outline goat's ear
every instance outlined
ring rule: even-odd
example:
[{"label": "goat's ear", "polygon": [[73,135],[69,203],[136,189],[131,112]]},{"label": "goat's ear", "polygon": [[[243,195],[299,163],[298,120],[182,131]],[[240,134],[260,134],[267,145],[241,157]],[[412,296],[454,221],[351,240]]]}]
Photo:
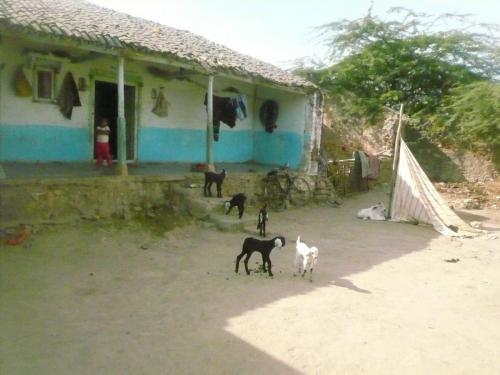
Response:
[{"label": "goat's ear", "polygon": [[275,243],[275,247],[279,248],[282,247],[282,242],[280,238],[276,238],[274,242]]}]

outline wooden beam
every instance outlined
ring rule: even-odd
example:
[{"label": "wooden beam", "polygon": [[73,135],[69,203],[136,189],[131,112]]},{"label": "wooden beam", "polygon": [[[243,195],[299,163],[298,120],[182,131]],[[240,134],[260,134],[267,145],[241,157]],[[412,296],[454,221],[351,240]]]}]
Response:
[{"label": "wooden beam", "polygon": [[228,73],[218,71],[214,68],[207,68],[201,67],[195,63],[192,64],[175,61],[170,58],[139,54],[140,53],[134,53],[129,55],[129,57],[137,61],[146,62],[162,65],[184,68],[190,70],[195,74],[212,75],[237,81],[269,88],[296,94],[303,95],[309,92],[317,89],[316,87],[306,88],[297,87],[275,84],[267,82],[263,79],[239,76]]},{"label": "wooden beam", "polygon": [[125,107],[125,73],[124,75],[125,67],[125,61],[124,57],[118,57],[118,74],[117,78],[118,100],[118,116],[117,120],[118,132],[118,141],[117,145],[118,153],[118,166],[117,171],[119,175],[124,176],[128,175],[126,160],[127,160],[126,153],[127,149],[126,144],[126,130]]},{"label": "wooden beam", "polygon": [[207,121],[206,144],[206,167],[208,171],[215,171],[213,160],[213,92],[214,76],[210,75],[208,78],[207,101]]},{"label": "wooden beam", "polygon": [[402,119],[403,115],[403,104],[401,104],[400,109],[398,126],[395,141],[393,155],[393,169],[391,181],[391,185],[389,205],[388,210],[389,218],[392,218],[393,202],[392,204],[393,199],[396,182],[399,163],[399,159],[400,145],[402,137],[403,131],[403,123]]}]

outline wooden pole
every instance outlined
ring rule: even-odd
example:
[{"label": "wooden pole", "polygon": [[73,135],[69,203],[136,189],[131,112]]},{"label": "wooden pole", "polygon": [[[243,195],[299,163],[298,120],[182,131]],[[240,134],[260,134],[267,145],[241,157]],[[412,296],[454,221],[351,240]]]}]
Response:
[{"label": "wooden pole", "polygon": [[313,155],[313,151],[315,146],[315,129],[317,117],[317,91],[312,96],[312,111],[311,116],[310,139],[310,143],[308,147],[307,163],[306,168],[306,174],[312,174]]},{"label": "wooden pole", "polygon": [[214,76],[210,75],[208,78],[207,101],[207,121],[206,144],[206,169],[209,171],[215,171],[213,159],[213,90]]},{"label": "wooden pole", "polygon": [[403,113],[403,104],[401,104],[400,109],[398,126],[395,141],[393,155],[393,169],[391,181],[391,185],[389,205],[388,210],[389,218],[392,218],[393,211],[392,213],[393,204],[392,204],[397,175],[398,169],[399,160],[400,146],[402,136],[403,128],[403,123],[402,119]]},{"label": "wooden pole", "polygon": [[[2,95],[2,71],[6,64],[0,63],[0,115],[1,117],[1,113]],[[0,165],[0,179],[2,179],[6,178],[6,174],[1,164]],[[0,126],[2,126],[1,124],[1,120],[0,122]],[[0,161],[1,163],[1,159]]]},{"label": "wooden pole", "polygon": [[118,85],[118,119],[117,117],[118,133],[117,146],[118,152],[118,168],[117,170],[119,175],[124,176],[128,175],[128,171],[126,161],[126,130],[125,107],[125,90],[124,67],[125,64],[124,57],[119,56],[118,59],[118,75],[117,79]]}]

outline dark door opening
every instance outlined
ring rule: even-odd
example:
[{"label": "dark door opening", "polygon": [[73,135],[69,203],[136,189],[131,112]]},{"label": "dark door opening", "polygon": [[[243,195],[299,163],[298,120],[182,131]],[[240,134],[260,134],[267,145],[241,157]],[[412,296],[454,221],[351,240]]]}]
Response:
[{"label": "dark door opening", "polygon": [[[109,126],[111,130],[109,139],[110,151],[113,159],[117,160],[117,140],[118,134],[117,129],[118,101],[117,84],[103,81],[95,81],[94,126],[94,127],[104,118],[109,119]],[[135,160],[135,87],[126,85],[125,88],[125,108],[126,130],[126,160]],[[95,139],[94,140],[94,160],[96,157]]]}]

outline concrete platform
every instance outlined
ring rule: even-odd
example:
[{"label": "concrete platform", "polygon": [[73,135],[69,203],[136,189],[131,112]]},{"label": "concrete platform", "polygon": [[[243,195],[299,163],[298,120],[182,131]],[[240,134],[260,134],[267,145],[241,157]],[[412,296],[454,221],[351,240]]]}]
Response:
[{"label": "concrete platform", "polygon": [[[113,176],[117,175],[116,165],[109,167],[105,165],[100,167],[91,162],[77,163],[65,163],[61,162],[39,163],[4,162],[0,164],[0,170],[4,171],[0,175],[0,179],[11,179],[72,178]],[[194,163],[130,163],[128,166],[128,172],[130,176],[152,176],[175,175],[184,175],[194,173],[192,169]],[[216,163],[216,169],[219,170],[223,168],[229,173],[265,173],[277,167],[276,165],[266,165],[249,162],[250,163]]]}]

